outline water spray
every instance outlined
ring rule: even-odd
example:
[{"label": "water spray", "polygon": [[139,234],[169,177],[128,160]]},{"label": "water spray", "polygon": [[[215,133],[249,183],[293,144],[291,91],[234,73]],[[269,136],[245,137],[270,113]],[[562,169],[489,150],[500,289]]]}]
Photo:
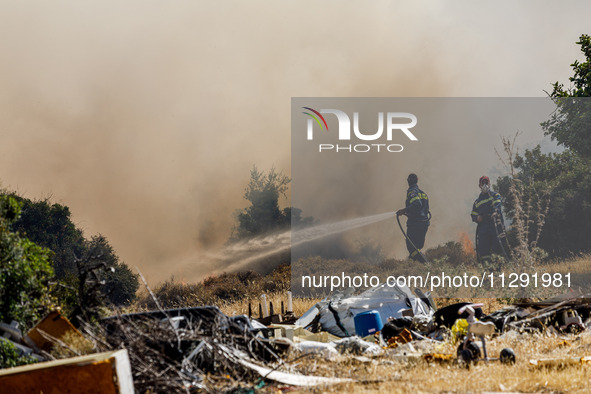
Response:
[{"label": "water spray", "polygon": [[226,247],[222,255],[211,256],[218,260],[229,262],[223,269],[238,270],[243,269],[254,262],[309,242],[357,228],[362,227],[388,219],[395,215],[393,212],[387,212],[331,223],[318,225],[295,231],[288,230],[277,233],[240,242]]}]

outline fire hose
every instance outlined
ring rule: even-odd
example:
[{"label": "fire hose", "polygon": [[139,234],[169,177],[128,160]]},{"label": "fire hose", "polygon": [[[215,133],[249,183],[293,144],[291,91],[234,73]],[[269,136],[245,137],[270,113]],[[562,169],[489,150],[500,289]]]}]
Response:
[{"label": "fire hose", "polygon": [[[507,262],[511,260],[512,255],[509,243],[506,235],[506,231],[503,223],[498,213],[495,212],[489,215],[483,215],[483,216],[490,218],[493,224],[498,245],[504,257]],[[478,230],[476,236],[476,250],[478,251],[479,247],[479,243]],[[478,259],[480,263],[480,255],[481,254],[477,253]],[[503,246],[503,239],[505,244]]]},{"label": "fire hose", "polygon": [[[491,215],[493,220],[496,234],[499,245],[504,257],[505,257],[506,261],[510,261],[511,257],[511,251],[509,246],[505,228],[503,222],[502,222],[499,214],[496,212]],[[505,245],[503,245],[503,240],[505,241]]]},{"label": "fire hose", "polygon": [[[428,262],[426,258],[420,250],[421,249],[417,248],[404,230],[401,224],[399,219],[400,215],[396,213],[396,217],[399,227],[405,238],[422,258],[424,262]],[[428,220],[431,220],[431,214],[432,213],[428,212]]]}]

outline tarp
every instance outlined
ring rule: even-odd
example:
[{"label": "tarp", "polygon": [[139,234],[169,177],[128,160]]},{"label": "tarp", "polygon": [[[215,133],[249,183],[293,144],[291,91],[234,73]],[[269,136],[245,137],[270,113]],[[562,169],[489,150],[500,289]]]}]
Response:
[{"label": "tarp", "polygon": [[392,287],[382,285],[370,289],[358,295],[353,295],[354,289],[348,289],[344,291],[337,291],[315,305],[302,316],[295,324],[306,328],[319,314],[319,322],[323,330],[340,337],[356,335],[354,320],[355,315],[370,310],[376,310],[380,315],[382,322],[387,322],[389,318],[397,318],[402,317],[405,310],[412,310],[413,316],[422,315],[431,316],[433,312],[421,299],[412,294],[409,288],[400,286]]}]

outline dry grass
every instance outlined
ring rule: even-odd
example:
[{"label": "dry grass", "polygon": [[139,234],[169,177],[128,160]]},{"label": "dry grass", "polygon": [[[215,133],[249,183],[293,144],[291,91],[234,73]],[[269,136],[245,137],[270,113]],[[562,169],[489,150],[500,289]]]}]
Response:
[{"label": "dry grass", "polygon": [[[498,392],[506,391],[517,392],[587,392],[591,387],[591,365],[560,368],[535,368],[529,365],[529,359],[591,356],[591,332],[586,332],[578,336],[568,335],[522,334],[514,332],[487,341],[487,349],[490,357],[497,357],[503,348],[511,347],[517,355],[516,365],[507,366],[494,361],[488,363],[480,362],[468,370],[453,363],[444,364],[428,363],[421,359],[414,359],[404,362],[395,360],[387,355],[375,358],[368,362],[364,362],[348,357],[332,362],[324,360],[321,356],[303,359],[293,365],[294,371],[305,374],[321,376],[334,376],[354,379],[356,383],[297,390],[303,392],[356,392],[360,393],[387,392],[399,393],[416,392]],[[506,306],[502,300],[488,299],[437,299],[439,307],[462,301],[480,302],[485,304],[483,308],[487,314]],[[220,306],[229,315],[246,314],[248,310],[248,299]],[[295,314],[300,315],[316,303],[319,299],[294,299]],[[447,343],[437,348],[437,352],[455,355],[457,344]],[[281,300],[286,300],[285,294],[275,293],[266,296],[278,306]],[[258,299],[253,299],[253,310],[258,310]]]},{"label": "dry grass", "polygon": [[[528,363],[530,359],[591,356],[591,332],[585,332],[578,336],[569,335],[522,334],[514,332],[487,341],[487,349],[490,357],[497,357],[503,348],[511,347],[517,355],[516,365],[507,366],[495,361],[487,363],[481,362],[467,370],[454,363],[443,364],[429,363],[421,359],[402,362],[393,359],[387,355],[375,358],[368,362],[362,362],[350,357],[333,362],[326,361],[321,357],[307,358],[296,363],[294,370],[300,373],[322,376],[335,376],[355,379],[356,383],[297,390],[301,392],[346,392],[367,393],[390,392],[397,393],[420,392],[543,392],[589,392],[591,388],[591,365],[585,364],[560,368],[535,368]],[[539,270],[545,272],[571,272],[573,277],[590,275],[591,255],[568,260],[544,265]],[[435,300],[440,307],[459,302],[484,303],[483,311],[488,314],[505,306],[506,300],[491,298],[452,299],[443,298]],[[248,299],[221,306],[224,312],[230,314],[248,313]],[[316,303],[319,299],[294,299],[294,306],[298,315]],[[455,355],[457,344],[447,343],[437,349],[438,352]],[[275,305],[280,305],[281,293],[268,295]],[[258,299],[253,299],[253,311],[258,311]]]},{"label": "dry grass", "polygon": [[587,276],[591,274],[590,270],[591,266],[591,255],[583,255],[585,256],[575,257],[570,259],[560,260],[554,261],[545,265],[540,266],[540,269],[542,269],[546,272],[570,272],[573,276],[576,275]]},{"label": "dry grass", "polygon": [[[513,348],[517,355],[516,365],[507,366],[494,361],[487,363],[481,362],[469,369],[453,364],[431,364],[421,359],[407,362],[393,361],[386,356],[376,358],[369,362],[360,362],[350,359],[335,363],[326,362],[320,358],[306,361],[307,367],[301,369],[318,375],[346,377],[354,379],[356,383],[304,390],[301,392],[392,392],[396,393],[409,392],[497,392],[505,391],[518,392],[587,392],[591,386],[591,365],[560,368],[535,368],[529,365],[529,359],[564,357],[579,357],[591,354],[591,334],[585,333],[578,337],[573,336],[563,337],[522,334],[510,335],[506,338],[500,337],[486,342],[490,355],[498,356],[501,349],[507,347]],[[455,353],[456,345],[446,344],[442,350],[448,353]]]},{"label": "dry grass", "polygon": [[[406,361],[398,361],[387,354],[364,362],[351,357],[344,357],[337,361],[329,362],[320,357],[307,357],[291,364],[292,371],[310,375],[354,378],[355,383],[298,390],[302,392],[392,392],[396,393],[425,392],[589,392],[591,388],[591,365],[584,365],[559,368],[535,368],[529,365],[529,359],[591,356],[591,332],[585,332],[579,336],[567,335],[521,334],[514,332],[487,341],[487,348],[490,356],[497,356],[502,348],[511,347],[517,355],[516,365],[508,366],[495,362],[486,363],[481,362],[469,369],[464,368],[454,363],[443,364],[429,363],[420,358]],[[288,272],[281,272],[281,281],[276,279],[266,283],[278,285],[279,291],[267,291],[270,287],[252,282],[244,285],[246,289],[233,300],[224,300],[216,294],[223,283],[216,284],[205,293],[200,289],[187,286],[163,293],[169,295],[172,306],[197,306],[200,299],[203,303],[203,294],[214,294],[207,299],[228,315],[248,314],[248,304],[251,303],[254,316],[258,316],[259,295],[264,291],[269,301],[273,302],[276,313],[280,312],[281,301],[287,302],[286,292],[290,284],[282,281],[288,277]],[[582,278],[590,277],[591,255],[569,260],[549,263],[538,267],[540,272],[569,272]],[[458,299],[441,298],[435,300],[440,308],[456,302],[484,303],[483,311],[488,314],[505,306],[506,300],[493,298],[466,298]],[[320,300],[294,298],[294,312],[298,317]],[[435,351],[455,355],[457,344],[445,343]],[[271,392],[277,385],[269,384],[266,391]],[[191,297],[195,292],[200,292],[199,297]],[[233,283],[239,283],[232,277]]]}]

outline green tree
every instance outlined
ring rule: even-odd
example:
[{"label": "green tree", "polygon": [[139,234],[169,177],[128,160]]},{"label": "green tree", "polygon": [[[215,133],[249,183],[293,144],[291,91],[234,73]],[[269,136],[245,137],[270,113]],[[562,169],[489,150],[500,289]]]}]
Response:
[{"label": "green tree", "polygon": [[10,230],[10,224],[19,218],[22,205],[13,197],[0,195],[0,321],[7,321],[16,320],[25,329],[29,328],[40,318],[45,314],[52,303],[52,299],[49,295],[49,282],[53,275],[50,258],[51,254],[50,250],[39,246],[27,239]]},{"label": "green tree", "polygon": [[552,85],[553,89],[549,95],[555,103],[557,108],[548,121],[542,123],[545,134],[550,136],[554,140],[584,157],[591,158],[591,99],[587,98],[591,96],[591,36],[583,34],[577,42],[586,59],[580,63],[577,59],[571,65],[575,75],[569,78],[572,86],[565,89],[563,84],[556,82]]},{"label": "green tree", "polygon": [[277,171],[273,168],[267,173],[258,170],[255,165],[250,173],[250,180],[245,190],[244,197],[251,204],[246,208],[238,211],[236,215],[238,223],[231,240],[236,240],[264,234],[281,229],[289,228],[290,224],[298,225],[311,223],[313,218],[306,218],[302,217],[300,209],[291,207],[285,208],[282,211],[279,207],[279,198],[281,195],[285,196],[290,180],[288,177]]},{"label": "green tree", "polygon": [[127,265],[119,260],[119,258],[112,247],[108,242],[105,237],[100,234],[92,237],[91,241],[86,241],[86,249],[95,261],[100,261],[105,263],[105,269],[100,272],[98,276],[100,281],[104,281],[104,286],[100,289],[108,298],[110,302],[116,305],[128,305],[135,299],[135,295],[139,285],[138,280],[138,275],[133,273]]},{"label": "green tree", "polygon": [[[521,155],[517,155],[515,160],[516,178],[517,182],[522,185],[523,200],[527,202],[528,232],[527,236],[529,240],[537,239],[536,232],[540,225],[544,225],[536,245],[556,257],[562,257],[574,254],[591,252],[589,241],[591,234],[591,160],[584,158],[569,150],[559,153],[543,154],[538,146],[531,150],[527,150]],[[509,190],[512,180],[508,177],[500,177],[495,188],[505,197],[504,208],[507,217],[514,219],[516,213],[515,203]],[[546,190],[550,193],[550,208],[543,216],[539,204],[545,197]],[[515,239],[515,230],[511,229],[511,237]]]},{"label": "green tree", "polygon": [[53,251],[52,261],[56,278],[63,279],[67,274],[76,272],[75,256],[79,256],[84,253],[85,241],[82,231],[77,228],[71,220],[71,214],[69,208],[60,204],[51,204],[49,200],[34,201],[12,194],[11,196],[22,204],[22,212],[20,217],[12,224],[11,228],[27,237],[36,243]]},{"label": "green tree", "polygon": [[101,275],[101,281],[106,282],[100,290],[110,303],[117,305],[129,305],[135,298],[135,294],[139,285],[138,278],[125,263],[121,262],[113,249],[105,237],[101,235],[95,236],[88,241],[84,236],[82,231],[75,226],[71,219],[71,214],[68,207],[60,204],[51,204],[49,200],[35,201],[11,194],[13,198],[22,204],[22,215],[10,225],[13,230],[25,235],[37,244],[50,249],[53,253],[51,259],[56,277],[64,286],[58,290],[58,295],[70,310],[76,308],[76,298],[69,290],[78,289],[78,279],[81,274],[78,260],[84,260],[86,256],[99,256],[105,264],[105,271]]}]

